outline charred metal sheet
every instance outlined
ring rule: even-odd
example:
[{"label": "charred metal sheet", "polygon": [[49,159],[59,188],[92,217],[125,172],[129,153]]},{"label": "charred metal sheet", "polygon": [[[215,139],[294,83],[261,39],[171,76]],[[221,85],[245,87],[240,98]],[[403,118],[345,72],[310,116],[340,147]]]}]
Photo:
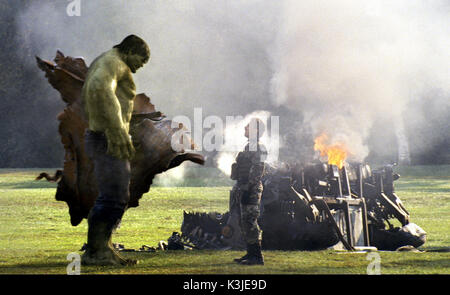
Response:
[{"label": "charred metal sheet", "polygon": [[[64,165],[58,185],[55,198],[68,204],[71,223],[74,226],[78,225],[88,214],[94,203],[97,196],[97,186],[93,172],[93,166],[85,151],[84,144],[84,134],[88,124],[81,103],[81,91],[88,69],[83,59],[66,56],[58,50],[54,62],[44,60],[36,56],[38,67],[45,72],[47,80],[60,94],[67,107],[58,115],[59,125],[59,133],[65,150]],[[142,93],[134,97],[134,106],[132,119],[130,125],[130,130],[136,150],[136,157],[130,162],[131,168],[130,195],[129,207],[137,207],[140,199],[144,193],[148,192],[156,174],[164,172],[181,164],[185,161],[191,161],[201,165],[205,163],[202,155],[173,150],[171,146],[171,139],[173,134],[183,128],[182,126],[172,127],[172,121],[166,119],[162,113],[156,110],[149,97]],[[52,179],[42,174],[47,180]]]}]

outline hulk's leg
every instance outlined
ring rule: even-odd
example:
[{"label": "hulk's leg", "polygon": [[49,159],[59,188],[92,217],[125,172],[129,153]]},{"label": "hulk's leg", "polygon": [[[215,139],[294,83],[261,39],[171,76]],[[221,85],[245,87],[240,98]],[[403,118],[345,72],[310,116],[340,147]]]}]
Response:
[{"label": "hulk's leg", "polygon": [[99,194],[94,205],[89,214],[88,219],[88,238],[87,249],[82,258],[83,265],[121,265],[134,264],[137,262],[127,260],[120,256],[118,252],[112,247],[111,238],[114,229],[120,221],[123,215],[129,199],[130,166],[129,161],[116,158],[106,154],[107,146],[106,137],[101,133],[96,133],[88,132],[86,135],[86,149],[94,164],[94,174],[96,178]]}]

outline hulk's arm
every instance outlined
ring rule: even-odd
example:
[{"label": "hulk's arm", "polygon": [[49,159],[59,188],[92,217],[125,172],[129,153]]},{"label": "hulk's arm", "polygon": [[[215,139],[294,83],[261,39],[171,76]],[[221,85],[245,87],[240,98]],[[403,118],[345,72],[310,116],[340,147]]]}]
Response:
[{"label": "hulk's arm", "polygon": [[89,128],[94,131],[101,131],[105,133],[108,141],[108,154],[123,159],[132,157],[135,152],[128,134],[128,127],[123,121],[120,102],[115,93],[117,86],[117,82],[124,71],[123,66],[119,61],[107,57],[98,61],[94,66],[93,72],[88,74],[83,90],[85,109],[88,116]]}]

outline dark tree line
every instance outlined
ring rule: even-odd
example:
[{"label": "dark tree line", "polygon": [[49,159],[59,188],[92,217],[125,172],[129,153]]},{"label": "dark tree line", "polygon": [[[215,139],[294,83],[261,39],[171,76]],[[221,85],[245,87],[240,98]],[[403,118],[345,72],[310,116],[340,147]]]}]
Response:
[{"label": "dark tree line", "polygon": [[26,32],[21,33],[18,29],[15,22],[17,15],[29,5],[31,1],[21,0],[1,1],[0,6],[0,97],[1,101],[0,108],[0,167],[61,167],[63,158],[63,149],[58,136],[56,115],[62,110],[64,105],[56,91],[52,91],[43,74],[37,67],[29,66],[34,62],[35,56],[33,49],[28,47],[29,42],[23,42],[28,37]]}]

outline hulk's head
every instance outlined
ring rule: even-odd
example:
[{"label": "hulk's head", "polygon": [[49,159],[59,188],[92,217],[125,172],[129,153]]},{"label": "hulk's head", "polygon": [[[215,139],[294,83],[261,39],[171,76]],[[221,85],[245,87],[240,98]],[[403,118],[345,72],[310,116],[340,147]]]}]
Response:
[{"label": "hulk's head", "polygon": [[113,48],[118,48],[119,52],[123,54],[124,60],[130,68],[133,73],[134,73],[141,67],[146,63],[147,63],[150,57],[150,49],[146,42],[138,36],[134,35],[129,35],[119,44],[114,46]]}]

